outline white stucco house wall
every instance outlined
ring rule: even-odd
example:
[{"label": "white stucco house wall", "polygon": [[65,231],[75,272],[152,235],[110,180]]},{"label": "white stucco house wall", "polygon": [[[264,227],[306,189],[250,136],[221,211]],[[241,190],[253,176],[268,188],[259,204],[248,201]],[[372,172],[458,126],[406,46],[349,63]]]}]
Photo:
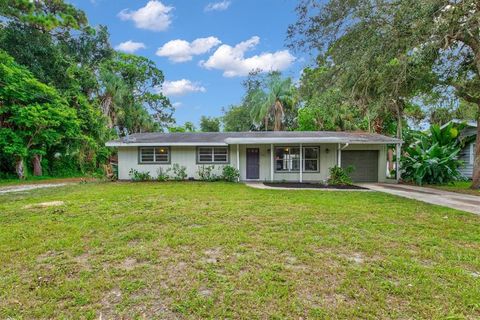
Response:
[{"label": "white stucco house wall", "polygon": [[397,139],[381,135],[361,132],[300,132],[290,131],[270,132],[227,132],[205,133],[147,133],[133,134],[126,138],[110,141],[106,145],[118,149],[118,175],[120,180],[130,180],[129,173],[131,169],[149,173],[153,177],[157,177],[159,168],[168,169],[175,163],[186,167],[188,179],[198,179],[198,168],[205,165],[213,165],[218,174],[224,166],[229,165],[238,169],[241,181],[276,181],[321,182],[328,179],[330,168],[336,165],[344,167],[352,166],[356,169],[352,174],[353,182],[387,182],[386,172],[387,162],[387,146],[397,145],[399,147],[402,142]]}]

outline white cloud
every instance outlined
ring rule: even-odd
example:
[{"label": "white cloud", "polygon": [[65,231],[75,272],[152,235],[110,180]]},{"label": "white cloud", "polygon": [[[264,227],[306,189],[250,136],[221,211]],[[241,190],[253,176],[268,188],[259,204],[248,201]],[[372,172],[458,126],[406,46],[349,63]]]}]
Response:
[{"label": "white cloud", "polygon": [[144,49],[146,48],[145,44],[140,42],[136,42],[129,40],[130,41],[123,42],[116,46],[115,49],[118,50],[129,53],[133,53],[140,49]]},{"label": "white cloud", "polygon": [[225,0],[224,1],[218,2],[213,2],[208,4],[204,9],[205,12],[214,11],[222,11],[227,10],[231,3],[231,1]]},{"label": "white cloud", "polygon": [[168,28],[171,23],[171,17],[170,13],[174,7],[166,6],[161,2],[156,0],[151,0],[143,7],[137,10],[132,11],[128,9],[122,10],[117,16],[122,20],[133,20],[137,28],[145,29],[155,31],[164,31]]},{"label": "white cloud", "polygon": [[245,76],[252,70],[259,70],[266,72],[276,70],[280,71],[289,67],[296,58],[286,50],[277,51],[272,53],[267,52],[245,58],[245,53],[259,44],[260,39],[257,35],[245,41],[239,43],[234,47],[225,44],[220,46],[207,61],[201,61],[200,65],[207,69],[214,69],[223,70],[223,75],[226,77]]},{"label": "white cloud", "polygon": [[178,108],[182,106],[182,102],[173,102],[172,105],[174,108]]},{"label": "white cloud", "polygon": [[191,42],[179,39],[170,41],[166,43],[161,47],[157,50],[156,55],[164,57],[168,57],[169,60],[173,62],[184,62],[192,60],[193,56],[203,54],[209,51],[214,47],[218,46],[221,42],[218,38],[212,36],[205,38],[199,38]]},{"label": "white cloud", "polygon": [[184,95],[189,93],[202,92],[206,92],[206,88],[197,83],[191,81],[186,79],[180,79],[182,80],[170,81],[165,81],[160,91],[167,97]]}]

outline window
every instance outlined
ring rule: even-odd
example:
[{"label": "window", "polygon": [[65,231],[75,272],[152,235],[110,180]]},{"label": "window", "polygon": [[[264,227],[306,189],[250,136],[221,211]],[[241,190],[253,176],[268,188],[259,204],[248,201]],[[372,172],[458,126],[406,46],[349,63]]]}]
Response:
[{"label": "window", "polygon": [[[275,168],[277,172],[300,172],[300,148],[296,147],[280,147],[275,149]],[[303,147],[303,172],[314,172],[319,171],[319,147]]]},{"label": "window", "polygon": [[139,149],[139,157],[140,163],[148,164],[150,163],[154,164],[161,163],[169,163],[170,161],[170,151],[168,147],[143,147]]},{"label": "window", "polygon": [[200,163],[228,163],[228,148],[226,147],[199,147],[197,150],[197,162]]}]

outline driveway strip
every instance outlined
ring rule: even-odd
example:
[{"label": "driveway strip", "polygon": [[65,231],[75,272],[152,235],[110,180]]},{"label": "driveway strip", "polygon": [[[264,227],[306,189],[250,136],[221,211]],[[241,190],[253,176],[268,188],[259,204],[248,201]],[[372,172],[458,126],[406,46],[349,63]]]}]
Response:
[{"label": "driveway strip", "polygon": [[472,195],[463,194],[425,187],[397,184],[390,184],[377,183],[373,184],[363,184],[362,186],[375,191],[378,191],[411,199],[422,201],[428,203],[447,207],[480,215],[480,197]]}]

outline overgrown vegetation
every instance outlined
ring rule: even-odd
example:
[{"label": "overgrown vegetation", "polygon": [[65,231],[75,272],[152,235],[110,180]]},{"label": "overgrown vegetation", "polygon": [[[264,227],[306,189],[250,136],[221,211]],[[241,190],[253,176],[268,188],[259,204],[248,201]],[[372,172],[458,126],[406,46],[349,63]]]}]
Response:
[{"label": "overgrown vegetation", "polygon": [[181,181],[186,179],[187,178],[186,167],[181,165],[177,163],[174,163],[172,167],[173,176],[172,176],[175,181]]},{"label": "overgrown vegetation", "polygon": [[216,169],[214,165],[200,165],[199,167],[198,165],[197,173],[200,179],[200,180],[205,181],[210,181],[210,182],[219,180],[221,178],[213,171]]},{"label": "overgrown vegetation", "polygon": [[240,176],[240,174],[237,168],[232,167],[234,166],[227,165],[223,167],[222,172],[222,179],[228,182],[237,182]]},{"label": "overgrown vegetation", "polygon": [[148,171],[140,171],[132,168],[129,172],[129,176],[130,176],[132,181],[149,181],[153,179]]},{"label": "overgrown vegetation", "polygon": [[329,171],[330,175],[327,181],[329,185],[340,185],[338,186],[347,185],[352,185],[352,180],[350,176],[353,171],[354,171],[354,167],[350,166],[346,168],[338,167],[340,166],[334,165],[336,166],[330,168]]},{"label": "overgrown vegetation", "polygon": [[457,159],[458,155],[461,150],[461,142],[459,139],[459,129],[452,124],[450,124],[441,129],[438,125],[432,125],[427,133],[423,132],[414,133],[414,139],[412,144],[406,147],[403,155],[401,158],[402,178],[407,181],[412,181],[420,185],[425,184],[445,184],[464,179],[459,170],[463,163]]},{"label": "overgrown vegetation", "polygon": [[133,132],[158,130],[172,123],[172,108],[168,99],[161,94],[157,93],[163,82],[163,74],[152,61],[143,57],[116,52],[110,47],[108,30],[102,26],[94,27],[89,25],[85,13],[71,5],[60,1],[1,1],[0,9],[0,174],[6,175],[15,173],[20,179],[31,173],[36,176],[46,175],[59,176],[101,171],[103,164],[107,163],[112,151],[105,147],[104,143],[115,136],[113,126]]}]

